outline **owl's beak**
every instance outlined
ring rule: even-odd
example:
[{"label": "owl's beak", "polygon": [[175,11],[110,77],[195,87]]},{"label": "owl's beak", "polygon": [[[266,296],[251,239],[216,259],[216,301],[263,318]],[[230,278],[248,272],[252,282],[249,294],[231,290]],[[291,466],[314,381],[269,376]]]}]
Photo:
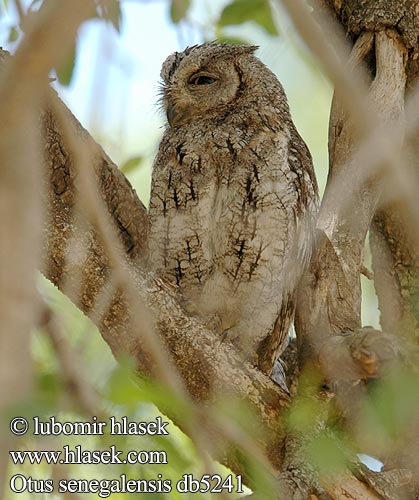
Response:
[{"label": "owl's beak", "polygon": [[168,122],[171,127],[175,127],[181,123],[185,117],[185,113],[181,112],[178,107],[171,103],[169,103],[166,110],[166,114]]},{"label": "owl's beak", "polygon": [[175,118],[175,109],[174,105],[170,104],[169,104],[166,109],[166,114],[168,122],[171,127],[173,126],[173,122]]}]

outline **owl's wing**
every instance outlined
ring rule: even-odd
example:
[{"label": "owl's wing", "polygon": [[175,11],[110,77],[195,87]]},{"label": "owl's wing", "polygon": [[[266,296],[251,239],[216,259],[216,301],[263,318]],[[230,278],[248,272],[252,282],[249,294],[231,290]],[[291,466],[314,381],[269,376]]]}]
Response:
[{"label": "owl's wing", "polygon": [[283,269],[281,274],[282,288],[280,308],[272,332],[259,343],[258,350],[258,363],[263,371],[270,373],[278,357],[287,346],[289,330],[294,317],[296,293],[296,289],[310,261],[314,243],[314,234],[318,208],[318,188],[310,152],[295,128],[291,127],[291,136],[288,147],[288,159],[289,171],[296,175],[290,175],[295,189],[295,197],[292,211],[294,216],[293,222],[290,226],[287,256],[284,261]]},{"label": "owl's wing", "polygon": [[223,242],[224,253],[219,257],[218,274],[227,277],[234,300],[232,305],[239,314],[225,314],[227,320],[238,318],[236,323],[227,328],[243,350],[251,355],[257,352],[258,364],[266,373],[270,371],[276,358],[285,346],[289,328],[294,315],[294,302],[295,288],[308,261],[311,248],[311,229],[317,206],[317,189],[310,155],[306,146],[294,129],[287,132],[264,131],[255,135],[237,159],[235,175],[223,176],[218,195],[225,209],[219,209],[218,232]]}]

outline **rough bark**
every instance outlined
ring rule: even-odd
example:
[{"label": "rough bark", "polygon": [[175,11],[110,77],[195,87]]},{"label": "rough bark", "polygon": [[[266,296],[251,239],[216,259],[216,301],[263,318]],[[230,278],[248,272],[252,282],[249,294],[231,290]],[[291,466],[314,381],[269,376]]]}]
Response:
[{"label": "rough bark", "polygon": [[[300,294],[300,304],[297,310],[296,323],[299,340],[301,363],[316,358],[329,337],[340,332],[357,331],[361,325],[360,313],[361,298],[360,275],[363,265],[364,242],[381,195],[382,185],[380,178],[380,157],[370,169],[368,158],[362,150],[365,132],[372,126],[381,123],[380,131],[385,134],[389,126],[396,127],[403,111],[405,81],[404,64],[404,48],[391,32],[383,32],[376,38],[377,58],[380,62],[368,96],[369,107],[365,110],[364,123],[359,124],[349,111],[335,100],[332,108],[329,135],[329,146],[330,168],[328,182],[323,200],[317,225],[318,235],[316,250]],[[359,62],[372,46],[373,35],[359,39],[352,54],[352,64]],[[379,131],[374,147],[380,147]],[[329,373],[330,378],[334,378],[333,373]]]},{"label": "rough bark", "polygon": [[335,13],[337,17],[346,29],[349,34],[356,37],[363,32],[377,32],[382,31],[387,28],[396,29],[400,33],[404,45],[409,49],[417,49],[419,30],[419,4],[417,0],[324,0]]},{"label": "rough bark", "polygon": [[419,248],[416,234],[412,234],[412,229],[415,225],[410,216],[410,211],[403,200],[398,200],[383,205],[376,213],[370,232],[370,241],[373,257],[373,270],[375,278],[375,284],[380,306],[380,321],[384,330],[394,332],[412,342],[419,343],[419,312],[418,308],[419,298]]},{"label": "rough bark", "polygon": [[[419,341],[419,241],[418,236],[419,220],[417,206],[417,193],[419,189],[419,139],[417,123],[417,98],[419,75],[418,55],[419,51],[419,0],[369,0],[365,1],[349,0],[326,0],[325,3],[345,29],[349,37],[354,41],[359,33],[380,32],[389,27],[396,31],[406,49],[406,83],[405,103],[411,106],[410,112],[411,116],[407,116],[408,131],[403,147],[404,155],[389,175],[370,227],[370,244],[373,262],[374,282],[379,302],[382,328],[417,345]],[[419,422],[415,422],[410,429],[404,429],[404,438],[398,448],[385,459],[388,467],[405,466],[417,472],[419,465],[417,433],[419,429]],[[416,495],[419,495],[419,482],[413,473],[414,480],[404,494],[409,498],[413,498],[416,483]],[[377,70],[377,61],[372,57],[369,61],[369,67],[372,75]]]},{"label": "rough bark", "polygon": [[[388,172],[400,163],[402,140],[399,122],[403,117],[405,87],[413,88],[412,69],[417,58],[417,22],[415,16],[417,2],[398,2],[392,6],[397,12],[391,12],[391,2],[363,2],[323,1],[323,13],[331,13],[344,27],[352,41],[356,40],[352,60],[367,58],[368,69],[373,70],[367,80],[375,79],[370,86],[368,101],[376,102],[377,106],[371,110],[357,94],[363,87],[361,80],[355,86],[347,81],[348,70],[343,71],[338,60],[326,45],[320,31],[305,18],[301,1],[283,0],[303,38],[322,63],[328,75],[336,85],[336,91],[342,102],[332,110],[329,141],[330,161],[329,179],[319,218],[317,248],[300,295],[300,302],[297,312],[297,332],[301,364],[311,363],[320,357],[322,370],[331,380],[336,380],[348,363],[337,365],[333,362],[333,344],[344,340],[325,340],[334,332],[358,331],[365,341],[374,330],[360,329],[360,294],[359,275],[362,270],[362,256],[365,237],[385,193],[401,186]],[[408,465],[415,469],[416,457],[413,451],[416,441],[410,429],[403,429],[411,451],[406,460],[392,462],[391,466]],[[341,385],[336,395],[342,409],[358,406],[360,394],[351,393],[351,399]],[[399,255],[406,264],[405,273],[416,275],[414,246],[410,245],[410,250]],[[324,20],[320,22],[334,42],[339,29]],[[366,370],[376,362],[374,354],[367,348],[361,350],[366,356]],[[401,243],[396,236],[392,242],[405,249],[414,238],[405,239],[407,228]],[[416,216],[414,198],[411,194],[405,205],[410,207],[410,215]],[[354,31],[348,18],[369,23]],[[392,492],[389,498],[403,498],[410,493],[399,490]],[[417,290],[410,279],[410,290],[415,292],[408,302],[410,310]],[[404,27],[392,25],[394,13]],[[366,42],[375,38],[375,54]],[[381,125],[382,121],[394,124],[386,130]],[[342,45],[338,39],[338,53],[343,55]],[[416,230],[410,226],[409,237]],[[367,145],[363,145],[363,135],[367,138]],[[405,9],[401,18],[399,9]],[[316,8],[319,2],[312,1]],[[403,24],[408,18],[410,23]],[[387,352],[391,355],[392,347]]]},{"label": "rough bark", "polygon": [[[404,193],[395,191],[393,183],[383,198],[371,226],[371,242],[376,289],[380,305],[382,327],[388,331],[392,331],[411,340],[419,339],[418,299],[419,283],[419,262],[417,230],[418,224],[417,212],[405,198]],[[410,94],[416,90],[419,77],[418,55],[419,51],[419,0],[368,0],[362,2],[358,0],[324,0],[353,40],[362,32],[381,32],[386,28],[392,28],[397,32],[407,51],[406,72],[406,103]],[[419,163],[418,158],[419,144],[417,126],[414,126],[407,137],[405,145],[406,157],[405,162],[400,162],[397,174],[401,178],[405,177],[413,185],[419,187]],[[374,61],[370,70],[375,71]]]}]

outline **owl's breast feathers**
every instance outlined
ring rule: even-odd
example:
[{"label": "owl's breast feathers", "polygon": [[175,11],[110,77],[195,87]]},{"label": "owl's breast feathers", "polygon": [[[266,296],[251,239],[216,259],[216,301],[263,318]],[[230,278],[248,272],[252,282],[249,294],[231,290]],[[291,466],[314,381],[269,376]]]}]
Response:
[{"label": "owl's breast feathers", "polygon": [[[272,310],[274,316],[278,311],[278,299],[284,292],[284,272],[294,270],[306,256],[299,255],[299,247],[307,238],[307,234],[298,234],[298,229],[306,227],[305,219],[316,204],[316,189],[312,181],[310,158],[304,144],[294,130],[273,131],[268,129],[252,130],[249,126],[231,129],[230,125],[226,124],[204,131],[195,123],[186,129],[169,129],[164,136],[154,167],[150,205],[150,266],[158,273],[178,285],[186,301],[194,312],[217,316],[224,329],[233,325],[243,308],[253,308],[252,300],[255,295]],[[247,292],[250,283],[252,287],[252,293]],[[307,243],[304,254],[310,249]]]}]

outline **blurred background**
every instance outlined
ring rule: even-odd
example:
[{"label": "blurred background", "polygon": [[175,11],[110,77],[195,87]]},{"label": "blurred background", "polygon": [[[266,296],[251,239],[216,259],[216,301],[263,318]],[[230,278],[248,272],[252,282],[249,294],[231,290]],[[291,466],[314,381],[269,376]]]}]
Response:
[{"label": "blurred background", "polygon": [[[76,46],[65,62],[50,75],[55,79],[52,85],[74,114],[127,176],[146,206],[148,202],[151,166],[165,123],[165,116],[161,113],[158,101],[159,75],[161,64],[170,53],[183,50],[187,46],[214,39],[259,45],[257,56],[276,73],[285,88],[294,121],[312,154],[321,193],[324,189],[328,168],[327,133],[332,87],[295,33],[292,24],[276,2],[241,2],[240,10],[234,7],[237,2],[229,0],[106,0],[98,2],[98,14],[80,27]],[[134,386],[122,389],[123,367],[118,367],[107,346],[93,326],[70,302],[40,276],[39,289],[45,300],[60,319],[60,329],[85,379],[100,396],[100,405],[111,414],[129,414],[138,419],[152,418],[157,413],[152,405],[138,404],[139,399],[147,400],[147,395],[140,394]],[[41,329],[34,335],[33,346],[37,392],[25,411],[35,414],[77,412],[77,403],[71,400],[51,339]],[[13,53],[23,35],[24,27],[20,22],[22,12],[36,10],[42,2],[0,0],[0,45]],[[181,433],[173,433],[158,446],[170,448],[173,475],[179,476],[179,468],[188,471],[197,466],[193,448]],[[378,310],[372,285],[363,277],[363,324],[379,327]],[[158,473],[161,469],[147,466],[147,474]],[[146,446],[154,448],[158,445],[152,440]],[[369,267],[367,248],[365,265]],[[97,471],[91,471],[91,477],[97,477]],[[147,498],[167,498],[152,495]],[[95,447],[93,442],[85,447]]]}]

